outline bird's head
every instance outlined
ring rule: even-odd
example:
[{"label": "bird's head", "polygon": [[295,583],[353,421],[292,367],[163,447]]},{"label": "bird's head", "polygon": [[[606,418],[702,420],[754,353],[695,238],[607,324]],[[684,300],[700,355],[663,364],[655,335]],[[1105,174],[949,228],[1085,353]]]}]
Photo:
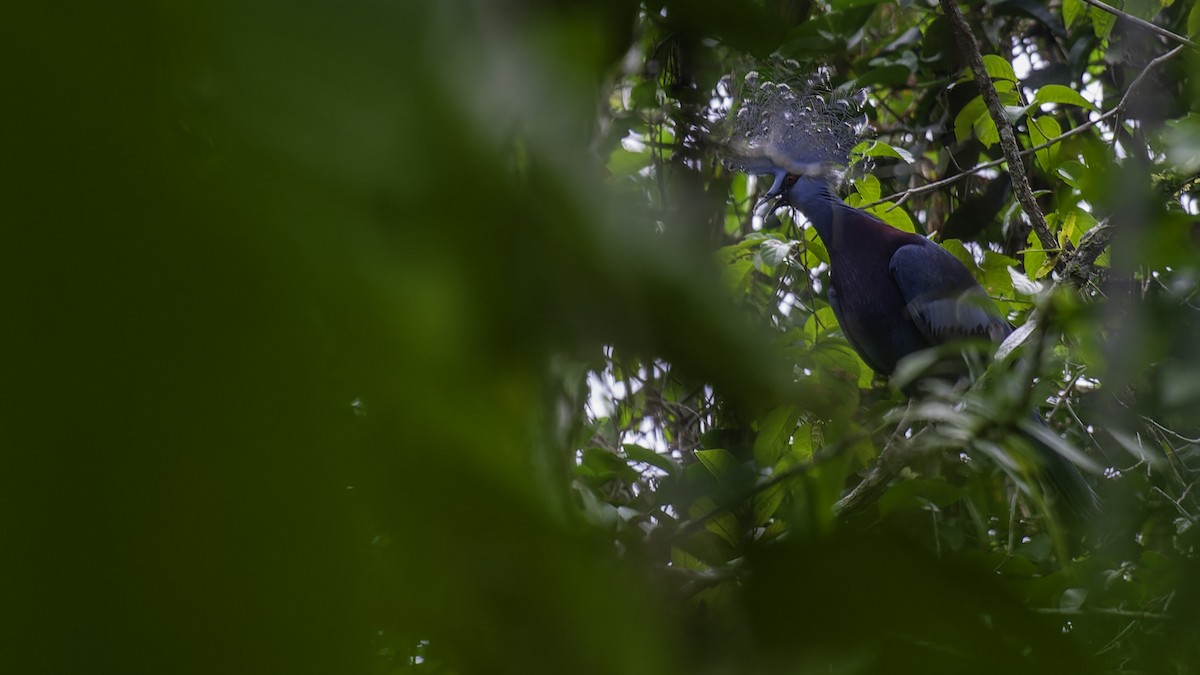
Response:
[{"label": "bird's head", "polygon": [[865,91],[850,95],[830,88],[828,70],[818,70],[797,86],[761,80],[755,71],[746,76],[738,107],[729,127],[725,160],[729,168],[751,174],[773,176],[773,183],[763,200],[775,200],[775,208],[795,202],[794,191],[825,183],[835,178],[848,161],[851,151],[865,125],[865,119],[858,111],[865,99]]},{"label": "bird's head", "polygon": [[797,174],[779,170],[768,172],[774,175],[774,181],[770,188],[762,197],[761,202],[765,202],[774,201],[775,208],[785,206],[790,204],[789,197],[790,192],[794,188],[801,176]]}]

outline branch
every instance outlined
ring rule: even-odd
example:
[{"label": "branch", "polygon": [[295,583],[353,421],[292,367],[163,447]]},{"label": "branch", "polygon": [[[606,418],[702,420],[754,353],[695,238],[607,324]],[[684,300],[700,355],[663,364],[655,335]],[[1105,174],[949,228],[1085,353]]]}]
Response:
[{"label": "branch", "polygon": [[912,454],[909,439],[900,439],[901,432],[910,425],[909,420],[912,405],[910,401],[895,430],[867,473],[850,492],[836,502],[833,508],[834,514],[840,518],[844,518],[856,512],[864,506],[868,499],[876,495],[898,471],[908,464],[908,460]]},{"label": "branch", "polygon": [[848,435],[813,452],[809,460],[773,475],[768,479],[757,484],[740,495],[692,519],[680,523],[670,535],[667,541],[676,541],[687,537],[701,530],[711,519],[745,503],[763,491],[806,473],[822,463],[837,456],[846,448],[870,436],[865,432],[857,432]]},{"label": "branch", "polygon": [[1093,614],[1106,615],[1127,618],[1149,620],[1169,620],[1173,616],[1166,614],[1150,612],[1101,607],[1093,607],[1085,609],[1037,608],[1032,611],[1041,614],[1068,616],[1081,616],[1087,614]]},{"label": "branch", "polygon": [[944,13],[949,18],[961,51],[964,53],[999,134],[1001,146],[1008,164],[1013,188],[1017,198],[1030,221],[1039,240],[1045,248],[1055,248],[1058,244],[1033,196],[1021,157],[1021,150],[994,86],[984,64],[978,44],[969,26],[954,0],[940,0]]},{"label": "branch", "polygon": [[1108,246],[1111,236],[1111,225],[1106,221],[1085,233],[1075,251],[1065,260],[1064,269],[1064,276],[1077,284],[1081,284],[1090,278],[1094,263]]},{"label": "branch", "polygon": [[883,486],[907,464],[908,455],[900,451],[907,448],[888,443],[867,473],[853,489],[834,504],[833,511],[838,518],[845,518],[861,509]]},{"label": "branch", "polygon": [[1085,3],[1121,19],[1151,31],[1161,36],[1168,38],[1195,49],[1200,50],[1200,44],[1150,22],[1129,14],[1098,0],[1081,0]]}]

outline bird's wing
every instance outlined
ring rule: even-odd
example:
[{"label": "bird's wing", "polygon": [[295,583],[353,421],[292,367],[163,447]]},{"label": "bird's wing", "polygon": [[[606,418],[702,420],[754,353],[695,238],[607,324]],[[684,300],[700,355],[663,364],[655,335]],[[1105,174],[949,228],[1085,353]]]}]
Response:
[{"label": "bird's wing", "polygon": [[908,314],[920,331],[931,344],[942,344],[950,341],[981,338],[999,341],[1012,330],[983,290],[959,260],[939,246],[927,241],[917,244],[907,244],[898,248],[890,260],[889,269],[905,301]]}]

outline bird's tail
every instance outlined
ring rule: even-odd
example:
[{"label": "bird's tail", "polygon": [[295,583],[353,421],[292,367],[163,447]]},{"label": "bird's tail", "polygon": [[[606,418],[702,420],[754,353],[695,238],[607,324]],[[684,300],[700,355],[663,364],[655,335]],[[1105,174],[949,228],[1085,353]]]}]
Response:
[{"label": "bird's tail", "polygon": [[1035,449],[1042,464],[1042,477],[1053,505],[1059,509],[1062,515],[1078,522],[1086,522],[1101,513],[1101,502],[1096,492],[1086,481],[1071,457],[1078,455],[1083,461],[1088,459],[1061,440],[1036,412],[1032,412],[1030,422],[1021,425],[1021,433]]}]

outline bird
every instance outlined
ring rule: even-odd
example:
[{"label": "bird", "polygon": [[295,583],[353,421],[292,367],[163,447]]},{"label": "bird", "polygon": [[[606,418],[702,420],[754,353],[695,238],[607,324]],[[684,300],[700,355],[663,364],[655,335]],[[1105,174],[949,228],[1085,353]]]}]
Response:
[{"label": "bird", "polygon": [[[902,360],[923,351],[966,341],[999,343],[1014,330],[968,269],[946,249],[924,236],[899,230],[873,215],[842,201],[833,190],[831,166],[843,162],[856,133],[849,106],[830,104],[822,94],[820,78],[797,89],[778,83],[757,84],[757,73],[747,79],[758,96],[742,107],[735,130],[739,132],[728,164],[736,170],[774,177],[763,198],[773,211],[787,206],[800,211],[815,230],[829,255],[828,300],[846,341],[870,368],[887,377],[895,374]],[[1037,452],[1043,477],[1054,497],[1073,517],[1086,517],[1098,513],[1099,499],[1074,464],[1034,434],[1023,433]],[[906,386],[904,394],[918,395],[917,386]],[[1038,424],[1046,425],[1034,410],[1030,412]]]}]

